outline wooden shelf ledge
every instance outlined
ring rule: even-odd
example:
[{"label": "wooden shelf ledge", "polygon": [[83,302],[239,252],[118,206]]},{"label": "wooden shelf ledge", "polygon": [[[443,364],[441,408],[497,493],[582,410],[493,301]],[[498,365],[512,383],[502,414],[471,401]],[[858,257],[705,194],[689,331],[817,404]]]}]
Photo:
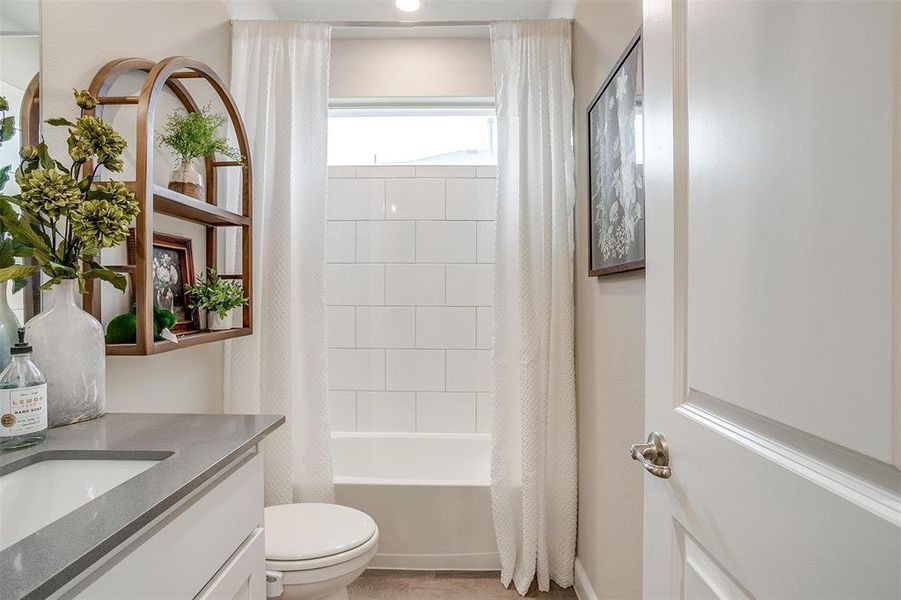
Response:
[{"label": "wooden shelf ledge", "polygon": [[[251,335],[252,331],[249,327],[243,327],[225,330],[213,331],[206,330],[178,335],[179,342],[160,341],[154,342],[153,354],[161,353],[206,343],[226,340]],[[106,344],[107,355],[144,355],[139,350],[136,344]]]},{"label": "wooden shelf ledge", "polygon": [[[201,201],[159,185],[153,185],[153,204],[154,212],[165,214],[209,226],[249,226],[251,221],[248,217],[226,210],[216,205]],[[135,191],[135,182],[126,182],[130,190]]]},{"label": "wooden shelf ledge", "polygon": [[98,98],[99,105],[138,105],[140,98],[137,96],[103,96]]}]

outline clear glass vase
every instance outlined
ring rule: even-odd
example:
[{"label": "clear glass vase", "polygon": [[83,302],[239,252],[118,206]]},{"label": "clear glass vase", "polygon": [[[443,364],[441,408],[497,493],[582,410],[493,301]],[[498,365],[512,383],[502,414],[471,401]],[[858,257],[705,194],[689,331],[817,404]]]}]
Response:
[{"label": "clear glass vase", "polygon": [[10,349],[13,344],[17,341],[17,330],[20,325],[18,319],[9,306],[7,297],[9,281],[4,281],[0,283],[0,370],[4,369],[11,362]]},{"label": "clear glass vase", "polygon": [[47,378],[48,426],[54,427],[89,420],[102,416],[105,411],[105,347],[104,332],[101,323],[80,307],[80,302],[76,302],[77,280],[64,280],[51,289],[51,307],[37,315],[26,323],[28,341],[33,347],[33,361]]}]

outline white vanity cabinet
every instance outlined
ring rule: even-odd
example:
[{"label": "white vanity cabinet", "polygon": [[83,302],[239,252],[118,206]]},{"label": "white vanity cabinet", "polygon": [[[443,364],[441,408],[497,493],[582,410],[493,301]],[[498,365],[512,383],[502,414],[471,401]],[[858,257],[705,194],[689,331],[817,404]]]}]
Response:
[{"label": "white vanity cabinet", "polygon": [[235,600],[265,600],[265,562],[263,528],[263,473],[261,456],[254,450],[243,455],[224,468],[219,474],[172,507],[121,545],[104,560],[59,592],[55,597],[83,600],[149,600],[172,599]]}]

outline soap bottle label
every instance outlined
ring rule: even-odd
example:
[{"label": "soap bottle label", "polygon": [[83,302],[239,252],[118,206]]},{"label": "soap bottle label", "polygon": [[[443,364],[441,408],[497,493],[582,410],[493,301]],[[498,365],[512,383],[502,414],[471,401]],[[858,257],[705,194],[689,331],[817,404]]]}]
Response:
[{"label": "soap bottle label", "polygon": [[46,383],[36,386],[7,389],[0,389],[0,436],[10,436],[26,434],[42,431],[47,428],[47,416]]}]

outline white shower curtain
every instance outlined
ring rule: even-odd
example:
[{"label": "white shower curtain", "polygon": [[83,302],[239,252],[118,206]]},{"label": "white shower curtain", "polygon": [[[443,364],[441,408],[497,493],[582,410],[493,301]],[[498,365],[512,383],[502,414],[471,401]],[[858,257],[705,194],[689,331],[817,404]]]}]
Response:
[{"label": "white shower curtain", "polygon": [[[267,505],[301,501],[333,501],[333,489],[328,412],[325,296],[324,291],[327,172],[327,122],[330,31],[328,24],[296,21],[233,21],[232,26],[232,55],[231,88],[249,135],[253,169],[254,335],[229,342],[226,351],[226,410],[236,413],[272,413],[285,415],[288,422],[263,442]],[[233,267],[238,243],[235,234],[226,237],[226,259]],[[228,194],[234,202],[238,194]]]},{"label": "white shower curtain", "polygon": [[544,592],[552,580],[564,588],[572,585],[577,523],[577,468],[574,360],[573,253],[574,160],[572,143],[573,93],[571,74],[570,21],[563,20],[498,22],[490,26],[498,125],[498,178],[495,297],[495,343],[492,358],[494,390],[491,423],[491,497],[504,586],[512,582],[523,596],[535,577]]}]

